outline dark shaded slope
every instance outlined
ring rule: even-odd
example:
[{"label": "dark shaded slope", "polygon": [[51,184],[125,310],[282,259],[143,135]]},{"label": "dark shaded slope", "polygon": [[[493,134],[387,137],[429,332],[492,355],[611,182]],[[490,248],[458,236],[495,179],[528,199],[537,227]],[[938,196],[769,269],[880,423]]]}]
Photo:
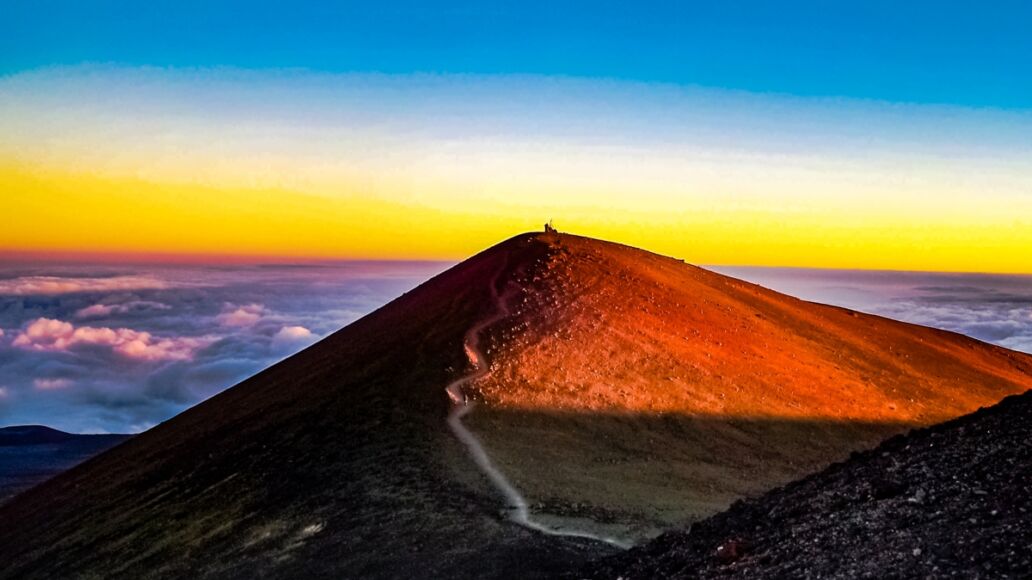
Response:
[{"label": "dark shaded slope", "polygon": [[[533,259],[525,254],[541,250],[524,236],[499,245],[454,268],[306,350],[108,452],[32,490],[0,509],[0,578],[290,577],[482,577],[541,574],[560,562],[580,561],[603,548],[551,538],[543,539],[500,518],[500,502],[464,459],[464,452],[444,424],[448,406],[443,386],[464,369],[463,332],[492,308],[488,283],[506,264]],[[456,481],[456,465],[475,475]]]},{"label": "dark shaded slope", "polygon": [[660,578],[1029,578],[1032,572],[1032,392],[1007,398],[997,405],[939,425],[892,438],[873,450],[858,454],[819,473],[752,500],[737,502],[728,510],[697,524],[688,532],[672,532],[630,552],[594,563],[574,578]]},{"label": "dark shaded slope", "polygon": [[127,439],[128,435],[109,434],[99,435],[83,435],[73,434],[38,425],[0,427],[0,503],[5,502],[15,495],[102,452]]}]

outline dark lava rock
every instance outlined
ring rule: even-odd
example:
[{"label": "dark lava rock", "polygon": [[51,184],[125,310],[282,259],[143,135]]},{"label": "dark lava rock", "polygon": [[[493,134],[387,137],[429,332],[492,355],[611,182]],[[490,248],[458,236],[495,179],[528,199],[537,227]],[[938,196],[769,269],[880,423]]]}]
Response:
[{"label": "dark lava rock", "polygon": [[670,532],[641,547],[595,562],[571,577],[616,579],[703,578],[1032,578],[1032,395],[1032,390],[955,420],[891,438],[874,450],[856,454],[842,463],[754,499],[734,503],[729,510],[694,525],[690,530]]}]

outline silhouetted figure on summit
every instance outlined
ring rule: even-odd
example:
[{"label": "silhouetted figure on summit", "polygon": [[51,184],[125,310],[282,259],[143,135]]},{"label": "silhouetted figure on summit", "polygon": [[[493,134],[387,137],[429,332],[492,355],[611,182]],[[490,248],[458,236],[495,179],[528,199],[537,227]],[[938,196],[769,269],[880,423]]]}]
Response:
[{"label": "silhouetted figure on summit", "polygon": [[556,234],[559,232],[553,227],[551,219],[550,221],[545,224],[544,229],[545,233],[548,234]]}]

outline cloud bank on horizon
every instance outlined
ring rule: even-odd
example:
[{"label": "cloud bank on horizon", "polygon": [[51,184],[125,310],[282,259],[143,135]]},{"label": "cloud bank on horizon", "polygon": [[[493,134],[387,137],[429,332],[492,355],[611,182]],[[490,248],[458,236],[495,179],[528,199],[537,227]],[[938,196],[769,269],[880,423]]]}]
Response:
[{"label": "cloud bank on horizon", "polygon": [[1032,276],[907,272],[715,267],[716,271],[747,280],[807,300],[840,306],[908,322],[953,331],[1008,348],[1032,354]]},{"label": "cloud bank on horizon", "polygon": [[[342,263],[290,265],[70,266],[4,266],[0,275],[0,331],[0,424],[41,423],[77,432],[133,432],[143,430],[215,394],[361,316],[445,268],[445,263]],[[753,268],[714,268],[719,271],[804,298],[958,332],[1032,354],[1032,278],[1023,276]],[[34,295],[22,291],[42,277],[61,281],[40,286]]]},{"label": "cloud bank on horizon", "polygon": [[440,263],[365,263],[355,262],[288,265],[181,265],[177,266],[85,265],[4,265],[0,270],[0,425],[39,423],[74,432],[135,432],[144,430],[209,397],[302,348],[402,293],[445,267]]}]

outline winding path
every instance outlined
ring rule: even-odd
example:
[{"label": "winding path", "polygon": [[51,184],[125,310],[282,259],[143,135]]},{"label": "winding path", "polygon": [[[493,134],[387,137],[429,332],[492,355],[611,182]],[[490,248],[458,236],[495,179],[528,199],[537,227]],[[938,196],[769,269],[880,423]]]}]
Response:
[{"label": "winding path", "polygon": [[490,370],[485,357],[479,346],[480,333],[486,328],[508,316],[509,312],[506,302],[507,294],[498,294],[497,281],[505,266],[490,281],[491,294],[497,311],[491,316],[480,321],[468,330],[464,338],[464,348],[474,370],[445,386],[452,404],[447,419],[447,423],[455,435],[466,447],[471,458],[493,485],[506,498],[511,519],[521,526],[547,535],[583,538],[604,542],[623,549],[631,548],[629,544],[613,538],[596,535],[588,532],[553,528],[531,520],[527,501],[495,465],[477,437],[463,425],[462,418],[471,412],[475,405],[462,390],[464,386],[489,374]]}]

